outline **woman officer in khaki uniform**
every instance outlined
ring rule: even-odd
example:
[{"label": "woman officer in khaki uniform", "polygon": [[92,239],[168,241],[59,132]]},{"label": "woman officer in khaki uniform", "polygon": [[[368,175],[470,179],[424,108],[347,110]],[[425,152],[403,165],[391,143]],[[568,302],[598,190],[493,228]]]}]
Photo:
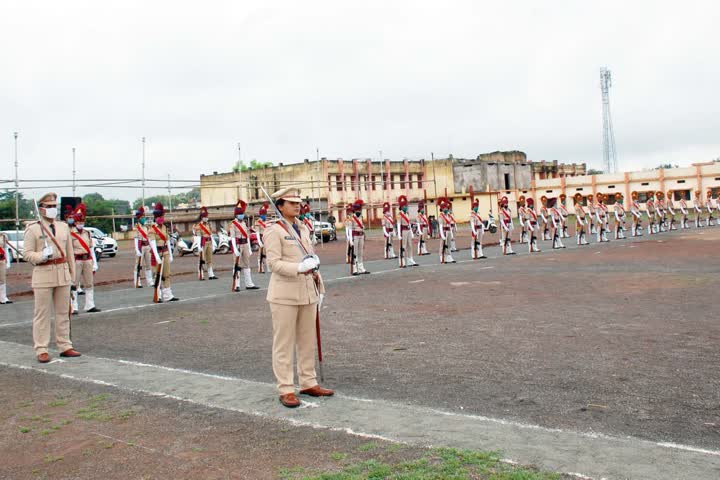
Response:
[{"label": "woman officer in khaki uniform", "polygon": [[57,213],[57,194],[47,192],[38,202],[40,220],[27,225],[24,236],[24,251],[23,258],[34,265],[32,283],[35,304],[33,322],[33,335],[34,347],[39,363],[46,363],[50,361],[48,350],[51,326],[51,307],[54,311],[55,323],[55,341],[62,357],[77,357],[82,355],[74,349],[70,337],[70,286],[75,275],[74,253],[69,228],[66,223],[55,220]]},{"label": "woman officer in khaki uniform", "polygon": [[282,217],[270,225],[265,232],[265,247],[271,275],[266,298],[270,305],[273,329],[272,363],[281,403],[290,409],[302,404],[295,393],[293,359],[293,351],[297,359],[297,368],[301,394],[313,396],[331,396],[335,393],[318,385],[315,368],[316,316],[325,292],[321,276],[318,272],[319,260],[314,253],[309,230],[299,221],[301,197],[296,188],[287,188],[275,192],[272,197]]},{"label": "woman officer in khaki uniform", "polygon": [[165,210],[161,202],[156,202],[153,208],[154,224],[150,227],[149,236],[151,249],[153,253],[152,262],[155,276],[155,290],[159,290],[156,303],[160,303],[180,300],[173,295],[171,288],[171,271],[170,266],[173,261],[173,255],[169,240],[169,232],[164,219]]}]

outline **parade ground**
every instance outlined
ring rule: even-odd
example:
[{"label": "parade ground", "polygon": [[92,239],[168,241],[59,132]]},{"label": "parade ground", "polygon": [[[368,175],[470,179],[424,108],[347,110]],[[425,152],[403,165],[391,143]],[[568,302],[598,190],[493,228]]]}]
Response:
[{"label": "parade ground", "polygon": [[421,267],[399,269],[396,260],[382,260],[382,238],[372,237],[366,245],[368,275],[350,277],[342,240],[318,246],[327,293],[321,312],[325,386],[336,389],[334,398],[303,398],[302,408],[287,410],[277,401],[270,358],[272,335],[269,309],[265,298],[269,275],[252,274],[260,290],[231,293],[230,256],[216,256],[218,281],[196,281],[196,256],[176,259],[173,291],[182,301],[153,305],[151,288],[133,289],[130,279],[134,257],[129,244],[122,244],[118,257],[101,260],[95,302],[103,312],[73,316],[72,339],[82,358],[61,360],[53,350],[51,364],[39,365],[31,347],[32,298],[29,287],[30,265],[13,265],[8,281],[13,304],[0,306],[0,478],[311,478],[317,472],[334,472],[371,462],[391,465],[454,454],[455,449],[494,452],[503,465],[517,464],[571,478],[616,479],[720,479],[720,306],[720,226],[659,234],[578,247],[573,237],[565,240],[566,249],[552,250],[548,241],[541,242],[542,253],[528,255],[526,245],[513,245],[517,255],[504,257],[488,235],[484,260],[471,260],[467,236],[458,237],[457,264],[439,265],[436,240],[430,240],[431,255],[414,257]]}]

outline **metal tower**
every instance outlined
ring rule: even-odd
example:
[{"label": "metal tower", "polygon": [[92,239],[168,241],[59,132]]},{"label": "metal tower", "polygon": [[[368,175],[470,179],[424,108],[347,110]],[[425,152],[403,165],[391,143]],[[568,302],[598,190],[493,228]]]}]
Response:
[{"label": "metal tower", "polygon": [[615,173],[618,169],[616,148],[612,123],[609,98],[609,90],[612,84],[610,69],[603,67],[600,71],[601,90],[602,94],[603,116],[603,164],[605,173]]}]

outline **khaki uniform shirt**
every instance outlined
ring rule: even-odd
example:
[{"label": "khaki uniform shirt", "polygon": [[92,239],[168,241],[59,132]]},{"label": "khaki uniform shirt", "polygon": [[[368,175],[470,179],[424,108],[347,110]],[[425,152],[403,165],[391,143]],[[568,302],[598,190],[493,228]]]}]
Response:
[{"label": "khaki uniform shirt", "polygon": [[[64,222],[55,219],[53,223],[55,227],[55,239],[62,250],[58,250],[54,242],[46,236],[38,221],[32,223],[27,226],[24,236],[24,259],[35,265],[32,277],[32,288],[47,288],[70,285],[75,275],[75,268],[74,251],[68,225]],[[61,264],[48,264],[42,262],[42,253],[45,246],[45,240],[47,240],[47,245],[52,248],[53,252],[51,259],[65,258],[65,262]],[[43,225],[51,232],[50,225],[43,219]]]},{"label": "khaki uniform shirt", "polygon": [[[267,302],[285,305],[306,305],[315,303],[319,301],[319,293],[325,293],[321,275],[317,273],[318,284],[316,288],[313,274],[302,274],[297,271],[298,265],[305,255],[298,246],[293,237],[297,234],[292,227],[286,224],[284,226],[291,230],[289,234],[277,221],[267,226],[264,235],[266,252],[268,265],[272,273],[269,283],[267,297]],[[308,254],[314,254],[309,230],[300,222],[296,221],[301,234],[301,241]]]},{"label": "khaki uniform shirt", "polygon": [[88,251],[81,245],[80,241],[71,235],[73,250],[75,255],[89,255],[89,259],[92,260],[92,239],[89,231],[84,229],[80,231],[76,228],[72,228],[71,232],[80,237],[86,244],[90,251]]}]

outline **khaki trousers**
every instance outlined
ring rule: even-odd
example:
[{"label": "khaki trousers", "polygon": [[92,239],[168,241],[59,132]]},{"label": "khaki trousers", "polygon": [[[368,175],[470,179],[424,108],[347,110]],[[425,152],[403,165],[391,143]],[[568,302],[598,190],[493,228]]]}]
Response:
[{"label": "khaki trousers", "polygon": [[[168,251],[160,253],[163,262],[162,283],[162,288],[169,288],[171,285],[170,255]],[[157,275],[158,271],[160,267],[158,263],[153,266],[153,275]]]},{"label": "khaki trousers", "polygon": [[413,257],[412,245],[411,232],[408,230],[402,230],[401,233],[401,246],[404,250],[404,255],[406,259]]},{"label": "khaki trousers", "polygon": [[70,285],[63,286],[42,288],[34,288],[33,342],[36,354],[47,353],[50,339],[51,325],[51,308],[54,308],[55,326],[55,341],[58,349],[63,352],[71,348],[69,311],[70,305]]},{"label": "khaki trousers", "polygon": [[315,366],[316,332],[316,327],[315,323],[317,307],[317,303],[306,305],[284,305],[270,302],[273,329],[272,364],[277,383],[278,391],[281,395],[294,392],[293,351],[297,358],[297,367],[300,389],[306,389],[317,385]]},{"label": "khaki trousers", "polygon": [[238,258],[238,267],[245,269],[250,269],[250,257],[251,253],[249,243],[245,243],[243,244],[237,243],[237,248],[240,254]]},{"label": "khaki trousers", "polygon": [[152,268],[152,264],[151,260],[152,250],[150,246],[141,246],[141,263],[142,267],[146,270],[150,270]]},{"label": "khaki trousers", "polygon": [[213,267],[213,256],[212,239],[208,239],[202,249],[203,251],[203,258],[205,262],[205,270]]},{"label": "khaki trousers", "polygon": [[364,241],[364,235],[359,236],[353,236],[353,241],[354,253],[356,258],[356,262],[359,264],[363,263]]},{"label": "khaki trousers", "polygon": [[92,289],[94,285],[93,270],[93,260],[83,260],[77,261],[76,259],[75,266],[75,286],[82,285],[84,289]]}]

